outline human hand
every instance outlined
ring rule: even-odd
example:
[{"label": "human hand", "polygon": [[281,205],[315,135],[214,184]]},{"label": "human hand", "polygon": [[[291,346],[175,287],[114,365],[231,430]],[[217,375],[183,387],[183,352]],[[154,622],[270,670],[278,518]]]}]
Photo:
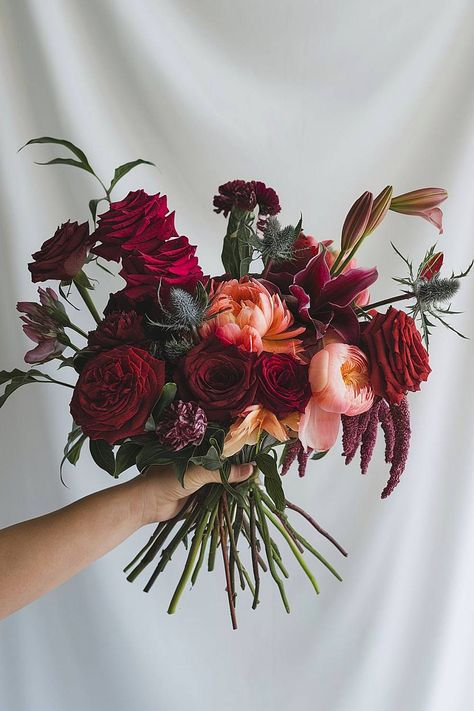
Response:
[{"label": "human hand", "polygon": [[[137,487],[138,498],[138,514],[142,525],[149,523],[165,521],[175,516],[185,505],[189,497],[205,484],[222,482],[219,470],[211,471],[197,465],[189,465],[184,480],[184,488],[180,483],[172,466],[153,465],[133,480],[133,484]],[[232,465],[229,477],[229,483],[240,483],[249,478],[254,468],[252,464],[243,464],[239,465]]]}]

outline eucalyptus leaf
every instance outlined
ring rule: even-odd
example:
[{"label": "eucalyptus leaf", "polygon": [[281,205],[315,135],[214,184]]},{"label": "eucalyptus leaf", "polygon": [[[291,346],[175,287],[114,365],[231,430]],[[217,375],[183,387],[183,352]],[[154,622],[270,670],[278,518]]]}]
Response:
[{"label": "eucalyptus leaf", "polygon": [[141,159],[136,159],[138,160],[132,161],[122,165],[115,169],[114,175],[109,187],[108,192],[110,193],[119,180],[123,177],[130,171],[137,166],[143,164],[155,166],[155,164],[150,161],[145,160]]},{"label": "eucalyptus leaf", "polygon": [[90,452],[92,457],[97,465],[111,475],[115,477],[115,459],[112,446],[103,440],[97,439],[99,440],[90,440]]}]

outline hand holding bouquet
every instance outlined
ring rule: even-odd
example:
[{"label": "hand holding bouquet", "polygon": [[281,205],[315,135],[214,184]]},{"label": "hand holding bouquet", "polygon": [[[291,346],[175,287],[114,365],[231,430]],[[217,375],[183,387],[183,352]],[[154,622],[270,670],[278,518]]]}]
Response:
[{"label": "hand holding bouquet", "polygon": [[[378,277],[377,269],[357,266],[355,253],[391,210],[426,218],[442,232],[441,202],[448,196],[444,190],[429,187],[394,197],[390,186],[375,197],[367,191],[353,204],[343,224],[340,242],[318,241],[304,231],[302,222],[283,227],[276,216],[281,210],[277,193],[262,182],[235,180],[220,186],[213,208],[228,220],[222,251],[223,275],[205,277],[188,237],[179,235],[165,196],[137,190],[114,202],[110,194],[125,173],[149,161],[138,160],[118,167],[108,188],[96,175],[84,153],[70,142],[45,137],[28,142],[61,144],[74,156],[49,160],[79,168],[97,178],[106,196],[89,201],[93,224],[66,222],[34,253],[29,268],[34,282],[57,281],[57,289],[39,287],[39,303],[19,302],[24,332],[36,345],[24,357],[31,370],[0,371],[0,383],[6,384],[0,407],[17,388],[31,382],[54,382],[73,389],[70,410],[73,421],[62,459],[75,465],[86,441],[95,463],[115,478],[134,465],[145,475],[150,466],[173,465],[180,486],[186,488],[188,466],[196,464],[216,472],[216,481],[191,495],[178,515],[159,524],[145,546],[126,569],[130,581],[154,564],[144,591],[149,591],[182,542],[188,549],[187,559],[168,610],[173,613],[187,584],[194,584],[204,564],[212,571],[218,554],[222,559],[232,623],[236,628],[236,589],[249,590],[253,609],[258,605],[262,574],[268,571],[278,587],[285,610],[290,611],[283,580],[288,577],[281,542],[292,551],[316,592],[320,590],[308,562],[309,553],[340,579],[334,568],[289,520],[288,511],[299,514],[344,555],[345,551],[308,513],[285,498],[282,479],[295,461],[302,477],[309,459],[318,460],[337,442],[340,430],[346,464],[360,451],[361,471],[366,474],[381,425],[389,474],[382,498],[394,491],[406,464],[411,436],[407,393],[417,391],[430,374],[428,345],[431,328],[439,322],[449,328],[450,301],[468,270],[442,278],[443,254],[431,246],[417,267],[399,253],[407,268],[399,294],[371,304],[369,290]],[[90,269],[108,269],[118,262],[124,285],[111,296],[101,316],[93,302]],[[72,321],[74,287],[96,322],[87,334]],[[35,367],[53,360],[78,376],[74,385]],[[243,482],[228,480],[232,463],[251,463],[253,473]],[[97,220],[95,215],[101,202],[107,204]]]}]

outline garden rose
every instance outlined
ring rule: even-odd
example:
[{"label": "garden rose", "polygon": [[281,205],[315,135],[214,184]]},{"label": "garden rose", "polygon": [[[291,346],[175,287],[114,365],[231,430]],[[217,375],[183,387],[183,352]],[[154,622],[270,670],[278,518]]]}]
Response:
[{"label": "garden rose", "polygon": [[59,226],[52,238],[43,243],[40,250],[31,255],[34,261],[28,264],[28,268],[31,273],[33,282],[40,282],[50,280],[60,280],[69,281],[79,273],[86,261],[89,250],[94,241],[94,237],[90,235],[87,221],[80,225],[76,222],[69,221]]},{"label": "garden rose", "polygon": [[255,368],[256,354],[243,351],[232,345],[225,345],[218,338],[212,337],[203,341],[189,351],[179,363],[174,375],[181,399],[196,401],[205,412],[210,421],[226,422],[238,415],[255,401],[255,394],[257,386]]},{"label": "garden rose", "polygon": [[140,252],[135,252],[123,258],[120,274],[126,281],[127,285],[124,290],[125,294],[132,299],[142,299],[147,296],[155,296],[159,286],[165,295],[170,287],[178,287],[188,290],[194,289],[198,281],[202,281],[205,278],[195,255],[196,247],[191,245],[185,235],[158,244],[153,253],[147,254]]},{"label": "garden rose", "polygon": [[118,261],[123,255],[136,249],[144,253],[153,252],[156,248],[157,244],[177,235],[174,224],[174,213],[168,213],[167,196],[158,194],[149,196],[144,190],[131,191],[123,200],[112,203],[108,211],[100,216],[97,229],[94,238],[102,243],[94,248],[94,253],[109,260]]},{"label": "garden rose", "polygon": [[143,319],[134,311],[116,311],[107,315],[94,331],[89,332],[88,337],[88,345],[90,350],[102,350],[116,347],[128,343],[128,344],[137,345],[142,343],[146,340],[143,324]]},{"label": "garden rose", "polygon": [[71,414],[74,420],[91,439],[103,439],[111,445],[124,438],[140,434],[144,431],[144,426],[155,403],[159,397],[165,381],[165,362],[152,357],[146,350],[125,345],[117,348],[101,352],[86,363],[78,379],[70,405]]},{"label": "garden rose", "polygon": [[304,412],[311,395],[311,391],[308,379],[308,366],[298,362],[288,354],[269,353],[262,353],[257,362],[256,370],[258,384],[256,398],[261,405],[281,419],[292,412]]},{"label": "garden rose", "polygon": [[377,313],[365,328],[363,333],[362,342],[368,353],[370,364],[370,380],[375,394],[385,398],[388,402],[399,404],[407,391],[416,391],[420,389],[420,383],[427,380],[431,371],[428,354],[423,345],[420,334],[412,317],[403,312],[391,306],[385,314]]}]

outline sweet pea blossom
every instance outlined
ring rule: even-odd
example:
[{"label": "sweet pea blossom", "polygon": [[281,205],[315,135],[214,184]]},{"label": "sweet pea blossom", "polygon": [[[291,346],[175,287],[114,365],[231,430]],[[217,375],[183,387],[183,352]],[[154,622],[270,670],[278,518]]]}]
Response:
[{"label": "sweet pea blossom", "polygon": [[244,350],[259,353],[264,351],[295,354],[300,350],[301,344],[295,337],[305,332],[305,327],[293,327],[294,318],[286,305],[278,294],[271,294],[266,287],[255,279],[245,277],[239,280],[233,279],[219,283],[206,314],[207,320],[201,330],[201,335],[206,336],[213,332],[222,341],[234,344]]},{"label": "sweet pea blossom", "polygon": [[304,447],[322,451],[330,450],[337,438],[342,414],[349,415],[358,415],[370,409],[375,398],[369,380],[369,365],[366,356],[358,347],[340,343],[331,343],[313,356],[309,369],[309,379],[312,392],[312,396],[300,421],[299,437]]}]

